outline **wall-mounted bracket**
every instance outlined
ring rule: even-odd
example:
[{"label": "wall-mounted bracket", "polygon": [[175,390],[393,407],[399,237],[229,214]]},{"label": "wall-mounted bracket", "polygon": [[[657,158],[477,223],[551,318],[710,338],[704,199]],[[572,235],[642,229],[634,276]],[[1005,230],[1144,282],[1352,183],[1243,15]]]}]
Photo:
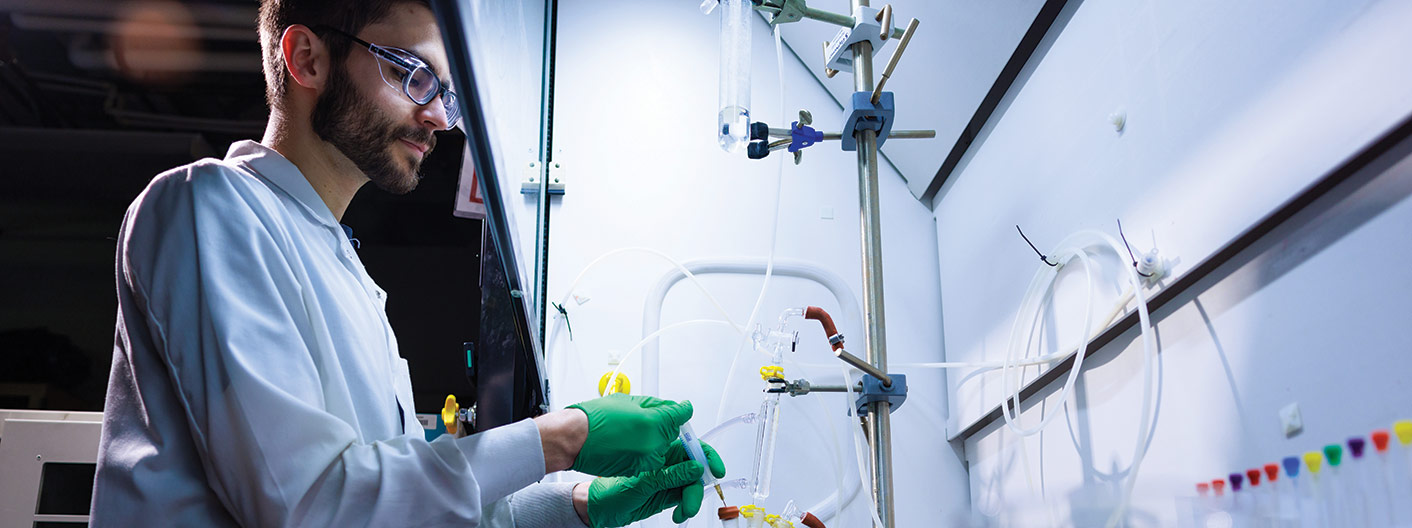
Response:
[{"label": "wall-mounted bracket", "polygon": [[565,170],[560,162],[551,162],[547,176],[542,169],[542,165],[537,161],[531,161],[525,168],[520,193],[525,194],[538,194],[540,187],[540,178],[545,177],[549,178],[548,191],[549,195],[562,195],[566,193]]}]

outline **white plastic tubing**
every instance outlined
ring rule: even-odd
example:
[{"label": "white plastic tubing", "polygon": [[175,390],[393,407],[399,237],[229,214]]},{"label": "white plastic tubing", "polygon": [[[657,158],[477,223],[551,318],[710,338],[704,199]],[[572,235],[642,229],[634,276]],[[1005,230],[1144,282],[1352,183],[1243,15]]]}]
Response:
[{"label": "white plastic tubing", "polygon": [[[1107,233],[1085,229],[1075,233],[1063,240],[1050,255],[1058,260],[1058,267],[1042,265],[1035,274],[1016,314],[1007,346],[1007,354],[1002,369],[1007,400],[1001,407],[1007,425],[1020,439],[1040,432],[1058,412],[1066,408],[1066,401],[1081,369],[1091,335],[1094,264],[1090,252],[1112,250],[1121,260],[1127,249]],[[1085,304],[1085,317],[1082,341],[1058,400],[1049,413],[1043,414],[1037,427],[1025,428],[1019,424],[1019,410],[1011,411],[1011,402],[1018,408],[1021,385],[1017,367],[1023,364],[1023,352],[1028,350],[1040,311],[1051,297],[1059,269],[1076,261],[1083,265],[1088,281],[1088,300]],[[1129,286],[1129,293],[1123,296],[1122,305],[1111,312],[1104,326],[1125,307],[1130,295],[1136,298],[1143,350],[1143,371],[1144,389],[1139,432],[1130,469],[1125,482],[1121,500],[1105,524],[1111,528],[1122,520],[1131,501],[1131,495],[1145,451],[1153,413],[1153,394],[1155,382],[1153,371],[1156,349],[1143,281],[1134,266],[1123,267]],[[1021,338],[1022,327],[1028,329]]]},{"label": "white plastic tubing", "polygon": [[[862,320],[858,300],[843,278],[827,269],[807,262],[787,259],[764,260],[744,258],[740,259],[706,259],[687,262],[667,271],[647,293],[643,314],[643,337],[640,382],[643,394],[655,396],[660,395],[661,362],[658,341],[650,337],[660,335],[662,306],[669,291],[681,280],[706,274],[733,274],[756,275],[767,273],[810,280],[824,286],[833,295],[839,306],[839,318],[847,328],[862,329]],[[837,490],[807,510],[813,513],[822,520],[829,520],[858,495],[862,485],[856,482],[841,483]],[[728,425],[745,421],[743,416],[725,420],[717,420],[720,425],[709,433],[715,434]],[[837,452],[836,435],[830,434]],[[720,408],[725,409],[724,396]],[[858,429],[850,424],[849,430]],[[834,422],[829,421],[830,430]],[[730,387],[728,380],[724,387]]]},{"label": "white plastic tubing", "polygon": [[[704,259],[685,262],[680,267],[669,270],[655,283],[646,296],[643,314],[642,336],[646,338],[661,329],[662,306],[668,293],[675,284],[687,278],[687,272],[693,276],[711,274],[729,274],[760,275],[766,271],[767,263],[764,259]],[[774,263],[773,274],[810,280],[824,286],[834,297],[840,307],[838,317],[851,328],[861,328],[862,321],[858,306],[858,301],[844,279],[824,268],[804,261],[777,259]],[[642,347],[641,393],[653,396],[660,396],[660,349],[657,341],[653,340]]]}]

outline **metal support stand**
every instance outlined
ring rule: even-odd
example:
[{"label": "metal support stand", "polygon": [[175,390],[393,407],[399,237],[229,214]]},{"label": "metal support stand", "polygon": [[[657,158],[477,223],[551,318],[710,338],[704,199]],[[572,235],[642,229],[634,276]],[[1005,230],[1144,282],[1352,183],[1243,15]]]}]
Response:
[{"label": "metal support stand", "polygon": [[[886,346],[884,328],[884,298],[878,167],[877,162],[877,130],[861,129],[856,131],[858,169],[862,225],[861,232],[863,267],[863,284],[865,331],[864,340],[868,360],[878,371],[887,372]],[[884,528],[895,528],[894,519],[890,419],[891,405],[884,400],[868,404],[867,420],[870,446],[873,453],[872,490]],[[852,44],[854,91],[871,93],[874,88],[872,42],[865,40]],[[869,0],[852,0],[852,11],[856,13],[869,6]]]}]

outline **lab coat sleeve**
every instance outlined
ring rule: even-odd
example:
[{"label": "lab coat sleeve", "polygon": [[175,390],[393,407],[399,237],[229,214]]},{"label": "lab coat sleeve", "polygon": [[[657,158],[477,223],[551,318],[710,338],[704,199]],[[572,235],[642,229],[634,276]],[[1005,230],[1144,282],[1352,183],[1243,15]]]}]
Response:
[{"label": "lab coat sleeve", "polygon": [[543,477],[544,461],[537,427],[527,420],[461,439],[445,437],[432,442],[408,434],[381,441],[363,441],[355,428],[329,410],[323,391],[343,382],[339,371],[313,361],[312,348],[326,345],[327,328],[315,323],[317,304],[310,302],[305,268],[297,262],[290,233],[280,229],[279,212],[268,206],[270,190],[227,168],[201,164],[152,184],[128,217],[129,251],[120,255],[120,280],[126,280],[143,309],[183,408],[210,487],[238,523],[247,526],[477,526],[485,506]]},{"label": "lab coat sleeve", "polygon": [[588,528],[579,518],[573,507],[572,500],[572,491],[576,483],[565,482],[563,483],[537,483],[517,492],[506,498],[491,504],[486,511],[482,528]]}]

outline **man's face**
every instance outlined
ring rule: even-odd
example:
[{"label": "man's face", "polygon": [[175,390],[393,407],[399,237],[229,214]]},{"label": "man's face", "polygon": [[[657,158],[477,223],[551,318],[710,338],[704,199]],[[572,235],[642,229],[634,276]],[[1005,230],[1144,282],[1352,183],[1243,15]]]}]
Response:
[{"label": "man's face", "polygon": [[[387,85],[379,71],[382,66],[374,54],[354,42],[346,61],[332,61],[329,78],[324,90],[319,96],[311,116],[312,128],[319,137],[336,148],[359,168],[378,188],[393,194],[404,194],[414,189],[421,178],[418,168],[437,142],[433,131],[446,129],[446,116],[439,97],[424,105],[417,105],[400,89]],[[358,37],[380,46],[400,48],[413,53],[428,63],[443,81],[447,81],[447,61],[440,44],[440,37],[432,14],[423,7],[412,4],[396,5],[388,18],[367,27]]]}]

